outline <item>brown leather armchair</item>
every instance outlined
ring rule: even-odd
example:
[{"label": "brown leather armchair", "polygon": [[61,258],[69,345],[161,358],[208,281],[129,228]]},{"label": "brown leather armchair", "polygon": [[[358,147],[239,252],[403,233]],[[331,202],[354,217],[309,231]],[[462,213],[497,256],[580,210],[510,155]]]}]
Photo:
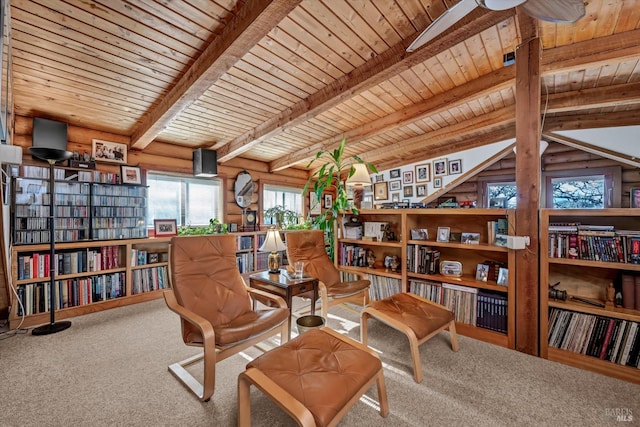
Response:
[{"label": "brown leather armchair", "polygon": [[[172,238],[170,248],[170,276],[172,289],[163,292],[167,306],[181,317],[182,335],[185,345],[203,347],[202,353],[169,366],[169,370],[202,401],[208,401],[215,391],[215,364],[220,361],[279,333],[281,344],[288,340],[289,312],[285,301],[280,297],[247,287],[237,267],[236,260],[236,237],[232,235],[180,236]],[[204,359],[204,380],[201,385],[184,367]],[[253,310],[251,295],[259,295],[274,301],[273,308]]]},{"label": "brown leather armchair", "polygon": [[340,273],[328,256],[325,247],[324,234],[323,230],[300,230],[286,233],[287,255],[290,265],[297,261],[304,261],[304,268],[305,274],[319,279],[319,287],[321,302],[321,315],[326,318],[328,307],[345,302],[350,298],[362,295],[364,307],[368,302],[368,292],[371,281],[364,279],[344,282],[340,280]]}]

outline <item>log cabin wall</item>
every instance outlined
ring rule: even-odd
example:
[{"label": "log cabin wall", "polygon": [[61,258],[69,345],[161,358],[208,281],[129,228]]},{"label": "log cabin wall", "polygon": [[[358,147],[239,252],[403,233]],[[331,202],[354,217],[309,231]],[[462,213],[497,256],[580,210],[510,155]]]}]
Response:
[{"label": "log cabin wall", "polygon": [[[225,218],[221,221],[242,224],[242,209],[235,203],[234,192],[235,176],[244,169],[250,173],[256,185],[256,190],[252,202],[248,209],[254,209],[259,212],[258,219],[262,222],[262,206],[261,195],[264,184],[279,184],[302,189],[307,179],[308,174],[307,170],[290,168],[278,172],[270,173],[268,164],[259,161],[236,158],[218,167],[218,177],[224,180]],[[192,176],[192,149],[158,142],[152,144],[143,152],[129,150],[127,165],[141,167],[145,170],[179,173]],[[98,139],[127,144],[129,143],[129,137],[80,127],[68,126],[68,151],[91,152],[93,139]],[[32,144],[32,117],[16,116],[14,137],[13,142],[23,148],[23,164],[47,166],[45,162],[32,158],[28,149]],[[5,286],[6,280],[0,280],[0,319],[6,319],[8,311],[8,299],[9,291]],[[120,173],[120,165],[97,162],[97,169],[105,172]]]},{"label": "log cabin wall", "polygon": [[[630,189],[640,187],[640,169],[620,162],[557,143],[550,143],[548,147],[543,154],[541,160],[542,173],[549,171],[561,171],[610,167],[622,167],[621,208],[630,208]],[[440,197],[454,196],[458,201],[469,200],[476,201],[479,207],[480,190],[482,185],[479,181],[490,179],[502,180],[506,178],[515,181],[515,154],[512,153],[490,166],[480,173]],[[541,198],[541,203],[545,202]]]},{"label": "log cabin wall", "polygon": [[[260,196],[264,183],[285,185],[302,189],[307,180],[308,172],[303,169],[297,169],[291,168],[271,173],[268,164],[260,161],[236,158],[222,165],[218,165],[218,177],[224,180],[224,188],[225,218],[219,220],[226,222],[242,223],[242,209],[235,203],[234,192],[235,177],[243,170],[249,171],[256,185],[256,190],[252,202],[248,209],[258,210],[261,222],[262,202]],[[143,151],[128,150],[128,166],[138,166],[147,171],[172,172],[192,176],[192,150],[198,147],[191,148],[155,142]],[[84,151],[92,153],[92,139],[98,139],[127,144],[130,142],[128,137],[81,127],[68,126],[68,151],[78,151],[81,155]],[[32,117],[16,116],[14,143],[23,147],[23,164],[36,164],[47,165],[43,161],[32,159],[28,149],[32,144]],[[120,165],[97,162],[97,170],[120,174]]]}]

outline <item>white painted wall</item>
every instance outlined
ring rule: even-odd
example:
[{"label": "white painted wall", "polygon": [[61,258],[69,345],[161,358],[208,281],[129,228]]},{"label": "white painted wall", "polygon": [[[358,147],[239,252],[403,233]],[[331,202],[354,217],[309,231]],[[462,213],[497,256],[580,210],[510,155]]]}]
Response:
[{"label": "white painted wall", "polygon": [[[410,203],[419,201],[438,190],[434,186],[434,163],[440,160],[453,161],[460,159],[462,166],[462,174],[471,170],[484,161],[515,142],[514,138],[481,147],[467,150],[439,158],[429,158],[400,167],[400,178],[390,178],[390,170],[379,171],[379,174],[372,174],[372,183],[383,181],[387,182],[390,188],[392,181],[400,181],[401,190],[389,190],[389,198],[385,200],[375,200],[374,204],[392,202],[393,193],[399,193],[399,202],[408,199]],[[640,158],[640,126],[626,126],[624,127],[589,129],[554,132],[555,133],[599,147]],[[416,165],[430,164],[431,175],[429,182],[416,182]],[[451,181],[458,179],[460,175],[447,175],[442,176],[444,188]],[[405,171],[413,171],[413,183],[403,183],[403,177]],[[417,197],[416,192],[416,186],[426,184],[426,195]],[[412,187],[413,197],[404,197],[404,189],[408,186]],[[364,196],[373,194],[368,192]]]}]

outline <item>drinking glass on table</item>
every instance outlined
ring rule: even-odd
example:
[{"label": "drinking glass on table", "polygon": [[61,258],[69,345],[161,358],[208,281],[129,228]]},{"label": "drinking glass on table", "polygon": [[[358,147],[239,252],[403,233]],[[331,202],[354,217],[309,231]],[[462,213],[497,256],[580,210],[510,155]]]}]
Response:
[{"label": "drinking glass on table", "polygon": [[304,270],[304,262],[302,261],[297,261],[293,263],[294,271],[294,277],[297,278],[303,278]]}]

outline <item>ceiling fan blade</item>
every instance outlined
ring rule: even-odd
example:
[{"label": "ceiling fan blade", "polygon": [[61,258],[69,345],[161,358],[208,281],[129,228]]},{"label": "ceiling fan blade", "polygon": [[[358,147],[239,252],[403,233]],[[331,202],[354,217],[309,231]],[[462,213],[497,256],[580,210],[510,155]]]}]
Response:
[{"label": "ceiling fan blade", "polygon": [[476,8],[479,4],[474,0],[461,0],[437,18],[415,39],[407,49],[407,52],[411,52],[417,49],[442,33]]},{"label": "ceiling fan blade", "polygon": [[556,0],[552,1],[546,0],[527,0],[521,7],[531,16],[545,21],[557,23],[574,23],[585,15],[585,6],[583,0]]}]

